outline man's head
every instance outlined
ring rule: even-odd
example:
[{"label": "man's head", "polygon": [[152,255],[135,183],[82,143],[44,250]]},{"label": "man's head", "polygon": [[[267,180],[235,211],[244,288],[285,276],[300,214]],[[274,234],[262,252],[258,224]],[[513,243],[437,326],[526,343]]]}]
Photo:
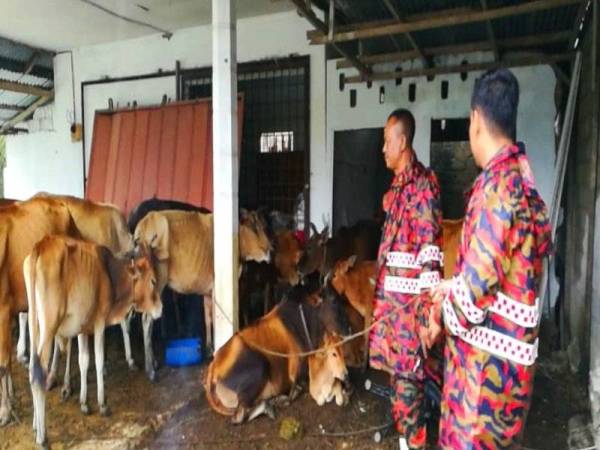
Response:
[{"label": "man's head", "polygon": [[516,126],[519,95],[519,86],[517,80],[509,69],[499,69],[484,73],[475,83],[471,101],[471,106],[469,136],[471,147],[477,166],[484,167],[497,150],[504,145],[514,142],[516,138]]},{"label": "man's head", "polygon": [[415,132],[415,120],[411,112],[405,109],[398,109],[393,112],[389,116],[384,129],[384,143],[383,150],[386,166],[396,174],[402,172],[410,160],[412,153],[412,145]]}]

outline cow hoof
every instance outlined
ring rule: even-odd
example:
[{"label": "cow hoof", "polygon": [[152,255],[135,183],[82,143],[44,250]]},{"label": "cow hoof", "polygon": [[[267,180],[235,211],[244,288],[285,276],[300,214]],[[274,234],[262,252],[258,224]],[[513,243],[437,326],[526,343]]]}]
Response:
[{"label": "cow hoof", "polygon": [[23,366],[28,367],[29,361],[29,357],[26,355],[19,355],[18,354],[17,359]]},{"label": "cow hoof", "polygon": [[61,390],[61,399],[63,402],[67,400],[71,395],[72,392],[70,387],[63,387]]},{"label": "cow hoof", "polygon": [[106,405],[101,405],[100,408],[100,415],[104,417],[108,417],[111,415],[111,411],[109,407]]},{"label": "cow hoof", "polygon": [[89,415],[90,414],[90,410],[87,404],[81,404],[80,408],[82,413],[85,415]]},{"label": "cow hoof", "polygon": [[128,366],[130,371],[137,371],[138,369],[133,359],[132,359],[128,361]]},{"label": "cow hoof", "polygon": [[56,378],[54,377],[48,377],[47,381],[46,382],[46,388],[47,390],[51,390],[55,388],[53,387],[56,387]]},{"label": "cow hoof", "polygon": [[150,371],[146,371],[148,379],[153,383],[156,383],[157,381],[157,377],[156,372],[154,369]]},{"label": "cow hoof", "polygon": [[272,420],[275,420],[276,416],[275,409],[273,405],[269,403],[267,403],[264,409],[264,413]]},{"label": "cow hoof", "polygon": [[5,407],[4,409],[0,409],[0,427],[3,427],[10,423],[12,415],[10,409]]},{"label": "cow hoof", "polygon": [[37,444],[37,448],[41,450],[50,450],[50,446],[47,439],[42,443],[41,444],[39,443]]}]

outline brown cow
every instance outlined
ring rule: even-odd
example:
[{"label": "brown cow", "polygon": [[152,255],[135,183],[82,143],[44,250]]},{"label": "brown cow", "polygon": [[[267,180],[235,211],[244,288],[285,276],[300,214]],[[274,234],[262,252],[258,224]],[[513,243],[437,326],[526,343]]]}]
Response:
[{"label": "brown cow", "polygon": [[[205,392],[210,406],[221,415],[231,416],[234,423],[250,420],[263,413],[273,416],[272,405],[266,401],[285,393],[291,402],[299,393],[298,384],[302,373],[306,373],[306,358],[298,357],[299,353],[313,349],[313,343],[320,345],[324,342],[326,333],[343,334],[347,325],[344,312],[333,289],[328,286],[318,295],[310,294],[307,286],[299,285],[291,290],[287,298],[261,319],[237,333],[218,350],[209,366],[205,383]],[[344,367],[336,373],[343,383],[347,381],[347,371]],[[293,355],[289,357],[274,356],[263,350]],[[320,400],[320,390],[318,386],[310,389]],[[335,352],[340,364],[343,364],[343,354]],[[321,364],[322,370],[330,370],[329,364]],[[325,377],[323,381],[330,384],[331,378]],[[315,381],[322,379],[315,374]]]},{"label": "brown cow", "polygon": [[31,251],[36,243],[46,236],[52,234],[79,236],[68,210],[65,204],[54,199],[38,198],[11,205],[0,209],[0,397],[0,426],[7,424],[13,414],[12,407],[12,383],[10,371],[11,341],[11,320],[16,313],[26,311],[28,306],[22,267],[24,259]]},{"label": "brown cow", "polygon": [[458,249],[461,238],[463,219],[451,220],[447,219],[442,222],[443,242],[444,266],[444,278],[451,278],[454,274],[455,267],[458,254]]},{"label": "brown cow", "polygon": [[349,400],[349,392],[345,389],[343,380],[347,379],[348,373],[345,362],[344,354],[339,345],[343,338],[336,335],[327,333],[324,337],[322,345],[323,351],[308,357],[309,379],[309,391],[311,396],[320,407],[334,399],[338,406],[346,406]]},{"label": "brown cow", "polygon": [[[194,293],[204,296],[204,303],[207,347],[212,347],[212,299],[214,279],[213,236],[213,215],[186,211],[162,211],[149,213],[139,222],[134,234],[136,242],[146,243],[152,250],[158,261],[157,271],[159,292],[167,285],[175,291],[184,294]],[[241,210],[239,236],[239,253],[241,261],[270,261],[271,245],[265,232],[265,224],[257,213]],[[150,339],[151,335],[152,321],[145,316],[143,322],[147,373],[151,380],[155,379],[154,362]]]},{"label": "brown cow", "polygon": [[[352,308],[358,312],[363,320],[363,328],[369,327],[372,320],[372,310],[375,291],[376,261],[368,261],[356,262],[356,257],[354,255],[347,259],[339,261],[335,265],[331,279],[331,283],[338,293],[345,296]],[[367,360],[368,345],[367,344],[368,335],[366,335],[355,339],[355,342],[346,344],[346,352],[352,352],[352,346],[356,346],[363,349],[360,367],[365,367]],[[354,332],[360,331],[353,327]]]},{"label": "brown cow", "polygon": [[30,362],[30,380],[34,403],[34,415],[33,426],[38,444],[46,445],[45,408],[45,385],[48,372],[51,347],[55,337],[62,341],[78,336],[81,380],[80,403],[82,412],[88,415],[87,392],[87,372],[89,364],[88,335],[93,333],[99,409],[102,415],[108,415],[108,408],[105,402],[103,373],[104,357],[104,327],[121,322],[131,309],[151,314],[153,318],[159,318],[162,312],[162,304],[157,290],[155,274],[149,251],[141,251],[139,257],[116,258],[108,248],[62,236],[47,236],[38,243],[24,261],[23,268],[29,302],[29,317],[31,353]]},{"label": "brown cow", "polygon": [[[44,192],[36,193],[35,198],[48,198],[60,201],[65,204],[81,237],[85,240],[106,247],[115,255],[120,255],[133,250],[133,239],[129,231],[124,217],[118,208],[113,205],[95,202],[68,195],[56,195]],[[20,327],[19,340],[17,348],[17,358],[25,364],[27,360],[25,353],[26,346],[25,331],[27,320],[27,314],[22,312],[19,316]],[[131,369],[135,369],[135,364],[131,354],[131,346],[129,332],[129,321],[131,316],[128,316],[121,324],[123,336],[126,361]],[[62,392],[63,399],[70,395],[70,369],[71,341],[68,341],[66,348],[67,361]],[[53,385],[57,374],[59,355],[58,347],[56,345],[48,384]]]}]

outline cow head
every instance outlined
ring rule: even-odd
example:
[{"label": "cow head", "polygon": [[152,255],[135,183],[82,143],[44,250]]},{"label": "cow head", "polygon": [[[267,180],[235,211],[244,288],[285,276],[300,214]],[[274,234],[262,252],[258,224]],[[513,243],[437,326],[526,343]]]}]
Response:
[{"label": "cow head", "polygon": [[267,235],[267,229],[265,221],[257,211],[249,211],[245,209],[240,209],[239,244],[240,259],[244,261],[269,262],[271,254],[271,243]]},{"label": "cow head", "polygon": [[340,344],[342,340],[339,336],[326,333],[321,345],[322,351],[308,357],[309,377],[309,389],[311,397],[321,406],[335,397],[336,403],[340,406],[346,402],[347,398],[344,394],[342,385],[348,385],[348,371],[345,363],[344,354]]},{"label": "cow head", "polygon": [[339,261],[336,263],[332,272],[329,276],[327,277],[331,279],[331,284],[339,294],[345,291],[347,279],[346,276],[348,272],[355,264],[357,257],[356,255],[352,255],[352,256],[344,260]]},{"label": "cow head", "polygon": [[298,270],[301,276],[304,277],[316,271],[320,270],[325,258],[325,247],[328,239],[329,227],[326,225],[320,234],[313,223],[310,223],[311,235],[306,244],[301,258],[298,264]]},{"label": "cow head", "polygon": [[169,223],[167,218],[159,212],[149,212],[138,224],[134,233],[134,242],[136,246],[144,244],[149,248],[156,259],[160,262],[166,261],[169,257]]},{"label": "cow head", "polygon": [[153,258],[147,246],[143,244],[137,246],[131,255],[131,259],[128,268],[129,275],[132,281],[133,306],[135,311],[149,314],[154,319],[159,318],[162,314],[162,304],[158,287],[156,274],[154,269]]}]

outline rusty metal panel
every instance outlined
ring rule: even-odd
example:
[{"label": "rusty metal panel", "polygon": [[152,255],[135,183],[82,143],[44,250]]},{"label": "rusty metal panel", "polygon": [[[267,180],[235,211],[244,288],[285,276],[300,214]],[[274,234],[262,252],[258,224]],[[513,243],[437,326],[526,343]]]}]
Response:
[{"label": "rusty metal panel", "polygon": [[[141,201],[154,196],[187,202],[212,209],[213,204],[212,175],[212,110],[210,99],[203,99],[191,102],[181,102],[132,110],[100,111],[96,113],[88,182],[85,198],[114,204],[126,214]],[[243,98],[238,102],[238,114],[240,137],[243,120]]]}]

